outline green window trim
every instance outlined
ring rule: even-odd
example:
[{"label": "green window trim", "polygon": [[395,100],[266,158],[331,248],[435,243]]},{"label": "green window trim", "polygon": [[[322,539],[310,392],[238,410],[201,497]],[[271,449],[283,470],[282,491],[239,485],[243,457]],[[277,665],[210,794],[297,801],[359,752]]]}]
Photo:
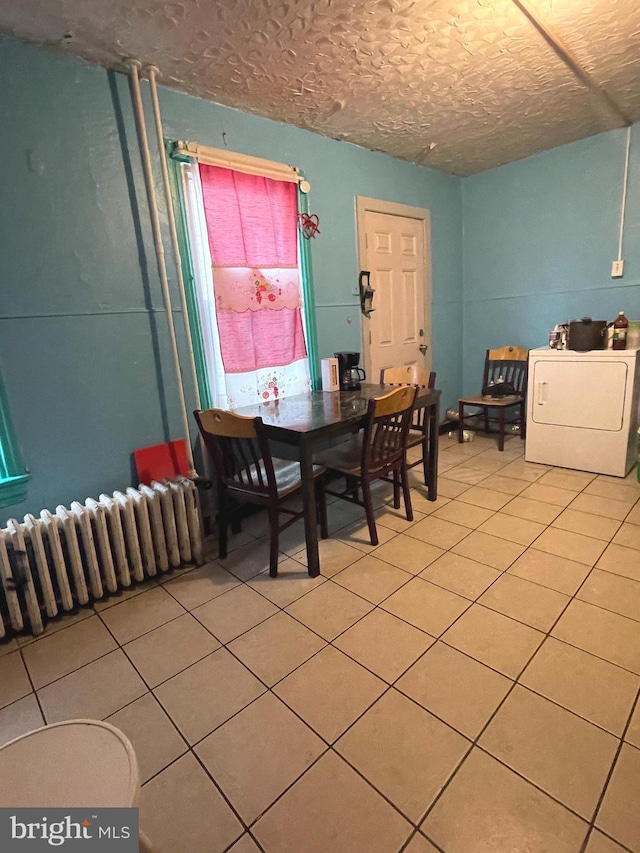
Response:
[{"label": "green window trim", "polygon": [[[315,298],[311,259],[310,240],[303,237],[302,229],[298,226],[301,274],[304,294],[304,315],[307,334],[307,340],[311,385],[313,390],[321,390],[321,375],[317,337],[317,329],[315,307]],[[301,213],[308,214],[309,210],[307,194],[302,192],[298,186],[298,208]],[[301,178],[305,176],[301,173]]]},{"label": "green window trim", "polygon": [[27,485],[30,478],[30,474],[24,474],[0,480],[0,507],[9,506],[22,502],[25,498],[27,494]]},{"label": "green window trim", "polygon": [[30,475],[24,468],[17,448],[17,444],[8,409],[8,405],[3,385],[0,378],[0,506],[6,506],[20,503],[27,495],[27,484]]},{"label": "green window trim", "polygon": [[197,301],[191,251],[186,220],[186,205],[184,200],[183,187],[180,171],[180,162],[188,162],[187,158],[176,159],[170,155],[176,143],[168,142],[166,154],[168,165],[182,272],[193,349],[201,408],[205,410],[213,407],[212,396],[207,377],[206,358],[201,328],[200,314]]}]

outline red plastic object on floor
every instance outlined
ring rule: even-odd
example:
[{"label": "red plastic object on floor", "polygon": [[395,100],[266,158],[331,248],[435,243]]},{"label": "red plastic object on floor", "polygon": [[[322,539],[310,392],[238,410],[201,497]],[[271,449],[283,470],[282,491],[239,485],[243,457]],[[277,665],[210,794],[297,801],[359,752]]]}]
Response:
[{"label": "red plastic object on floor", "polygon": [[161,482],[165,479],[172,479],[178,476],[188,477],[189,469],[184,438],[166,443],[135,450],[134,455],[138,478],[141,484],[149,485],[153,480]]}]

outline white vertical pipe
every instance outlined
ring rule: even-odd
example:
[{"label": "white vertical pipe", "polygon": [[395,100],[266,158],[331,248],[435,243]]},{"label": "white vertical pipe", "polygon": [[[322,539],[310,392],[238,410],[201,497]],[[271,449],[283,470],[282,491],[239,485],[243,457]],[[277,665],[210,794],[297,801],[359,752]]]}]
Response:
[{"label": "white vertical pipe", "polygon": [[189,476],[193,478],[197,477],[192,453],[185,395],[182,379],[182,375],[173,319],[172,309],[157,202],[154,183],[139,80],[140,60],[130,59],[125,63],[129,66],[132,89],[132,102],[138,128],[144,176],[149,203],[151,222],[159,275],[162,289],[177,380],[189,470]]},{"label": "white vertical pipe", "polygon": [[631,134],[631,127],[628,127],[626,137],[625,159],[623,181],[623,189],[621,203],[621,209],[619,231],[618,253],[617,258],[618,261],[622,260],[622,254],[624,230],[626,202],[628,182],[628,177],[630,150]]},{"label": "white vertical pipe", "polygon": [[159,70],[156,66],[148,65],[144,69],[149,81],[157,140],[160,157],[169,228],[183,315],[191,373],[197,409],[201,408],[197,374],[185,290],[181,259],[171,192],[170,182],[164,144],[164,136],[157,90],[156,80]]}]

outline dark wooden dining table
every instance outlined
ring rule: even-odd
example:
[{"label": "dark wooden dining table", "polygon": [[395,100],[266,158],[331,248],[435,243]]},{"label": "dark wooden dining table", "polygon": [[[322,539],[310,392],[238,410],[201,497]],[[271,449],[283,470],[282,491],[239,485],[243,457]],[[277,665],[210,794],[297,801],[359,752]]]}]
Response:
[{"label": "dark wooden dining table", "polygon": [[[238,414],[249,417],[261,417],[271,440],[294,448],[301,467],[302,492],[308,572],[312,578],[320,574],[317,527],[317,513],[312,466],[313,453],[317,446],[339,436],[353,432],[361,427],[366,416],[369,399],[393,391],[395,386],[363,383],[359,390],[328,392],[317,391],[254,404],[232,409]],[[416,408],[425,408],[428,421],[429,449],[427,488],[427,499],[435,501],[437,497],[437,463],[440,390],[419,387],[415,404]]]}]

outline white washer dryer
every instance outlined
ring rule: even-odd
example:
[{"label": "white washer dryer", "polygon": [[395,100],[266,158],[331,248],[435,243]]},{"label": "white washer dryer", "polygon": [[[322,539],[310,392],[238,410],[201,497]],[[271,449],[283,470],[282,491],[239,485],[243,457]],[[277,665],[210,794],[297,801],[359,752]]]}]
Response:
[{"label": "white washer dryer", "polygon": [[579,352],[570,350],[556,350],[545,347],[531,350],[529,356],[527,406],[527,425],[525,455],[527,461],[616,476],[624,477],[634,465],[640,391],[640,361],[638,349]]}]

